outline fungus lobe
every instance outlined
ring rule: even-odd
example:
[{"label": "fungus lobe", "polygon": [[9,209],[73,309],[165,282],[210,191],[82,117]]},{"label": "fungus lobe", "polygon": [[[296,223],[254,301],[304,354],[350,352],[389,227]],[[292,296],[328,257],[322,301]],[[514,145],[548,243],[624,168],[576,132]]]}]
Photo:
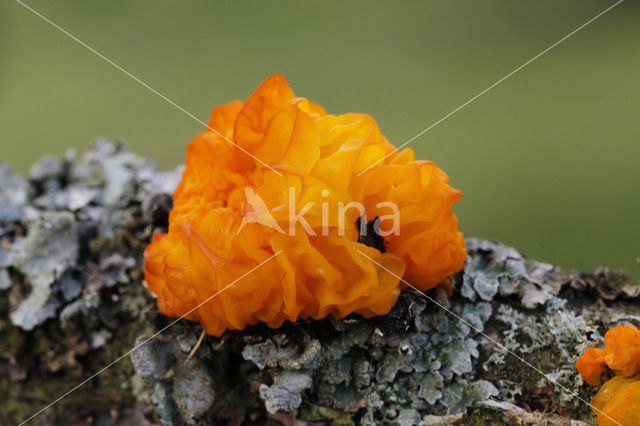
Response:
[{"label": "fungus lobe", "polygon": [[[207,129],[188,144],[185,170],[175,194],[167,233],[156,233],[145,251],[145,282],[157,298],[158,307],[163,314],[200,322],[208,334],[219,336],[226,330],[238,330],[259,322],[278,328],[283,322],[308,318],[319,319],[331,314],[340,318],[355,312],[366,317],[388,314],[404,285],[397,277],[403,277],[420,290],[428,290],[462,268],[466,257],[463,237],[450,207],[459,200],[461,192],[448,186],[449,177],[432,162],[415,160],[412,149],[398,151],[387,141],[372,118],[364,114],[330,115],[318,104],[295,96],[282,75],[267,78],[245,102],[235,101],[213,109]],[[364,238],[362,231],[379,230],[379,236]],[[275,254],[280,254],[248,275],[252,269]],[[202,303],[219,291],[217,297]]]},{"label": "fungus lobe", "polygon": [[602,373],[609,371],[615,376],[604,383],[591,402],[592,409],[597,415],[596,421],[601,426],[618,425],[640,425],[640,330],[631,325],[623,325],[609,329],[605,335],[605,348],[593,348],[587,349],[577,362],[577,369],[587,383],[593,386],[600,385]]}]

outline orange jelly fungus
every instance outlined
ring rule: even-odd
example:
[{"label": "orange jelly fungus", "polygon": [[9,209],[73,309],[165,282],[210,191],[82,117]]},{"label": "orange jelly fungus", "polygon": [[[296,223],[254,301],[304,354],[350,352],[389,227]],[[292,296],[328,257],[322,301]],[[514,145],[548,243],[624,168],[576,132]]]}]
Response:
[{"label": "orange jelly fungus", "polygon": [[[448,186],[448,176],[430,161],[416,161],[412,149],[397,152],[381,133],[375,121],[366,114],[330,115],[312,101],[296,97],[283,76],[275,75],[265,80],[245,102],[235,101],[213,109],[207,131],[198,135],[188,146],[185,172],[173,195],[175,200],[167,234],[154,234],[153,241],[145,250],[145,282],[157,298],[159,310],[166,315],[200,322],[208,334],[219,336],[226,330],[239,330],[262,321],[274,329],[288,321],[308,318],[319,319],[330,315],[344,317],[353,312],[368,317],[389,313],[403,287],[400,276],[421,290],[429,290],[463,267],[466,256],[463,237],[450,207],[460,199],[461,192]],[[384,251],[361,242],[360,229],[356,224],[363,213],[356,208],[339,209],[355,201],[365,207],[367,221],[390,214],[389,202],[397,207],[399,222],[396,232],[383,237]],[[390,221],[379,221],[381,231],[390,233]],[[305,228],[302,221],[291,221],[291,217],[304,213]]]},{"label": "orange jelly fungus", "polygon": [[631,325],[622,325],[609,330],[605,335],[605,349],[591,348],[587,350],[577,362],[577,369],[588,384],[595,386],[601,384],[601,375],[608,370],[612,370],[614,377],[605,382],[591,402],[592,407],[597,416],[596,420],[599,425],[640,425],[640,330]]}]

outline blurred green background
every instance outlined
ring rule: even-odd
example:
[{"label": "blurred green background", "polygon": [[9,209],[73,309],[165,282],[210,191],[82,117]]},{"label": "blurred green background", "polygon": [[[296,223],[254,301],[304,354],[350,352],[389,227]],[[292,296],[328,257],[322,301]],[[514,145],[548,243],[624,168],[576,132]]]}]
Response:
[{"label": "blurred green background", "polygon": [[[614,3],[603,0],[364,2],[241,2],[113,1],[105,2],[28,0],[28,4],[206,122],[212,106],[248,96],[267,75],[283,72],[298,95],[313,99],[332,113],[365,112],[373,116],[389,139],[398,146]],[[465,193],[455,209],[465,235],[501,240],[515,246],[529,256],[584,270],[598,266],[623,267],[639,278],[640,236],[640,168],[640,4],[635,0],[626,1],[412,143],[419,157],[434,160]],[[125,140],[134,150],[169,168],[183,161],[185,146],[202,126],[109,65],[12,0],[0,1],[0,158],[23,172],[44,153],[63,153],[67,147],[86,148],[96,136]]]}]

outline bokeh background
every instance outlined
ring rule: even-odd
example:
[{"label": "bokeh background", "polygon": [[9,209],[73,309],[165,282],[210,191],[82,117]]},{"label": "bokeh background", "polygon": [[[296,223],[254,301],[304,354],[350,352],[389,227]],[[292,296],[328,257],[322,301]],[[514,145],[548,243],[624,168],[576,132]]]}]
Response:
[{"label": "bokeh background", "polygon": [[[248,96],[267,75],[283,72],[296,92],[319,103],[332,113],[365,112],[376,118],[384,134],[398,146],[614,3],[606,0],[555,0],[421,1],[225,2],[144,0],[107,2],[24,0],[28,4],[204,121],[212,106]],[[636,258],[640,257],[640,1],[626,0],[617,7],[412,143],[419,157],[434,160],[465,193],[455,209],[465,235],[501,240],[517,247],[528,256],[583,270],[602,266],[626,268],[633,276],[640,277]],[[62,154],[69,146],[83,150],[98,136],[127,141],[134,150],[157,161],[165,169],[183,161],[185,145],[203,126],[127,77],[12,0],[0,1],[0,160],[25,173],[30,164],[46,153]]]}]

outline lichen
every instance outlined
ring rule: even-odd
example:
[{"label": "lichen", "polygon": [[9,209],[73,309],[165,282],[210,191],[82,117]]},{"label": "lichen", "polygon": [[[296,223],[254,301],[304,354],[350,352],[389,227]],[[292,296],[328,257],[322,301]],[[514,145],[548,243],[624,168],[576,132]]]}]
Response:
[{"label": "lichen", "polygon": [[[99,140],[82,158],[76,159],[75,152],[69,151],[64,158],[48,157],[33,166],[28,179],[12,173],[6,165],[0,165],[0,269],[0,391],[9,400],[0,409],[0,424],[18,424],[55,398],[67,392],[72,384],[99,370],[130,349],[137,335],[154,327],[148,320],[154,305],[140,284],[142,251],[154,228],[163,224],[155,222],[152,212],[144,210],[152,198],[160,196],[179,180],[180,168],[171,173],[158,173],[151,162],[135,155],[118,145]],[[94,392],[73,392],[39,417],[40,424],[74,423],[90,414],[96,419],[131,418],[137,418],[149,409],[137,404],[129,381],[133,370],[129,361],[116,364],[100,375]],[[105,190],[119,186],[104,170],[119,171],[118,167],[134,170],[134,174],[118,194],[118,203],[105,204]]]},{"label": "lichen", "polygon": [[302,394],[304,390],[311,388],[312,384],[312,378],[308,373],[297,371],[285,370],[272,374],[274,384],[270,386],[262,383],[259,388],[260,397],[265,401],[265,408],[269,413],[274,414],[280,411],[285,411],[290,412],[300,407],[302,400]]},{"label": "lichen", "polygon": [[[31,195],[31,188],[27,180],[21,176],[14,174],[8,165],[0,163],[0,181],[3,185],[0,185],[0,236],[4,235],[6,231],[5,226],[8,224],[22,221],[24,218],[24,209]],[[1,261],[0,266],[3,266]]]},{"label": "lichen", "polygon": [[198,355],[187,362],[187,355],[189,344],[185,346],[183,342],[187,336],[169,341],[162,338],[151,340],[149,336],[140,336],[134,344],[141,348],[131,354],[131,360],[137,374],[144,379],[152,387],[151,398],[163,422],[167,424],[180,424],[184,423],[193,424],[195,420],[201,417],[212,405],[215,395],[212,385],[212,379],[206,366]]},{"label": "lichen", "polygon": [[[403,294],[389,315],[370,319],[351,316],[342,320],[333,318],[320,321],[303,321],[274,330],[259,326],[225,336],[223,340],[207,338],[212,346],[224,341],[224,350],[231,357],[243,357],[246,376],[234,378],[239,387],[256,390],[266,416],[288,412],[299,421],[330,421],[336,424],[432,424],[459,423],[487,424],[468,415],[494,420],[498,424],[509,421],[547,421],[551,424],[562,424],[569,412],[576,419],[588,419],[588,408],[574,396],[587,398],[583,384],[576,376],[573,365],[579,353],[576,349],[590,345],[590,339],[598,339],[599,320],[608,316],[571,303],[575,298],[565,296],[573,282],[570,275],[551,265],[527,260],[515,250],[496,243],[470,239],[468,246],[470,256],[464,272],[454,280],[458,284],[450,301],[436,291],[426,297],[413,291]],[[547,373],[546,377],[513,357],[509,350]],[[451,312],[446,312],[427,299],[436,300]],[[561,407],[561,414],[541,414]],[[502,401],[498,406],[490,401]]]},{"label": "lichen", "polygon": [[77,232],[76,225],[73,215],[67,212],[43,212],[39,219],[28,224],[27,236],[15,245],[9,265],[22,273],[31,289],[25,300],[21,301],[11,314],[11,320],[13,324],[29,331],[47,319],[55,316],[56,310],[60,305],[60,301],[54,294],[53,283],[61,277],[76,262],[78,254]]},{"label": "lichen", "polygon": [[[16,424],[130,350],[158,331],[162,332],[38,417],[39,424],[82,424],[90,418],[98,424],[299,424],[321,422],[336,425],[411,424],[577,424],[594,419],[589,406],[575,397],[589,401],[594,394],[574,369],[576,358],[589,347],[601,346],[605,330],[625,322],[640,325],[639,286],[620,273],[602,269],[589,273],[566,272],[552,265],[528,260],[515,250],[494,242],[468,239],[469,258],[463,272],[453,277],[454,291],[449,299],[437,288],[424,295],[405,290],[389,314],[368,319],[359,316],[287,323],[275,330],[261,324],[215,338],[207,335],[187,364],[186,360],[202,332],[198,324],[166,318],[157,311],[154,300],[142,284],[143,251],[153,231],[166,229],[172,190],[182,171],[158,173],[150,162],[117,145],[101,141],[79,159],[71,153],[56,161],[50,158],[34,167],[28,180],[11,173],[8,167],[0,166],[0,178],[13,184],[0,186],[0,394],[6,395],[0,410],[0,423]],[[547,374],[546,378],[500,347],[498,343]],[[35,315],[28,319],[16,313],[24,304]],[[35,290],[42,293],[36,303],[29,301]],[[58,254],[61,242],[72,248]]]}]

